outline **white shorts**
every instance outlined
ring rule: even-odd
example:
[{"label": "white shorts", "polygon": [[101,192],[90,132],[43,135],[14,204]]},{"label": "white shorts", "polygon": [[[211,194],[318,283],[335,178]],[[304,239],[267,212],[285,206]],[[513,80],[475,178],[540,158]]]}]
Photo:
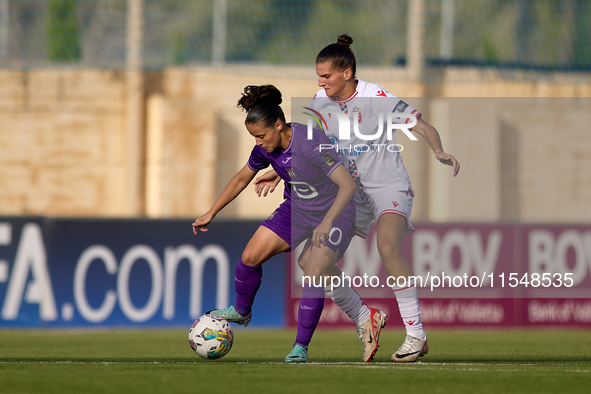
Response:
[{"label": "white shorts", "polygon": [[412,234],[415,230],[409,220],[412,209],[414,194],[413,190],[410,188],[406,190],[396,190],[400,187],[393,185],[378,189],[377,193],[369,193],[370,200],[367,205],[363,203],[356,201],[356,235],[366,239],[371,223],[378,220],[383,214],[396,214],[405,218],[407,223],[405,234]]}]

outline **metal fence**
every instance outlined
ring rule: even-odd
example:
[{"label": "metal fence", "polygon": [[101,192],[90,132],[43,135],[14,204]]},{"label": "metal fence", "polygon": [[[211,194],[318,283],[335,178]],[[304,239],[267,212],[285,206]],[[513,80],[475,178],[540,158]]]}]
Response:
[{"label": "metal fence", "polygon": [[[344,32],[354,37],[353,48],[360,64],[376,66],[404,66],[412,49],[408,47],[409,30],[420,23],[423,36],[420,51],[427,67],[465,66],[534,69],[544,71],[591,71],[591,2],[582,0],[247,0],[0,0],[0,67],[22,68],[55,66],[63,64],[114,69],[125,69],[132,45],[138,46],[139,61],[144,69],[159,69],[172,65],[219,64],[226,63],[311,64],[319,50]],[[422,4],[423,21],[409,20],[411,2]],[[135,18],[129,11],[134,7],[140,11]],[[134,17],[138,28],[133,40]]]}]

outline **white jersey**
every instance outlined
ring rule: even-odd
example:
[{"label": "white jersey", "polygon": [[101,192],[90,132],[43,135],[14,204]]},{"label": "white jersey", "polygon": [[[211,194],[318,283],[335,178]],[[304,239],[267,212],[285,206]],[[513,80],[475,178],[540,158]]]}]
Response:
[{"label": "white jersey", "polygon": [[[340,101],[334,100],[326,96],[324,89],[318,91],[312,101],[312,109],[321,117],[325,133],[330,137],[333,144],[337,145],[337,152],[356,183],[358,188],[355,198],[356,202],[368,204],[372,200],[387,186],[390,190],[394,186],[396,190],[407,191],[414,195],[410,179],[399,154],[401,147],[395,144],[395,128],[388,139],[387,114],[398,113],[405,116],[392,119],[392,123],[408,123],[411,116],[418,118],[421,115],[419,111],[375,84],[358,80],[358,84],[354,93],[349,97]],[[339,112],[344,113],[348,116],[351,129],[349,140],[339,140],[339,122],[338,117],[322,111]],[[357,135],[353,128],[358,123]],[[360,139],[358,134],[368,137]],[[352,118],[355,113],[358,119]],[[381,113],[382,119],[381,124],[379,123]],[[377,135],[381,127],[382,133]]]}]

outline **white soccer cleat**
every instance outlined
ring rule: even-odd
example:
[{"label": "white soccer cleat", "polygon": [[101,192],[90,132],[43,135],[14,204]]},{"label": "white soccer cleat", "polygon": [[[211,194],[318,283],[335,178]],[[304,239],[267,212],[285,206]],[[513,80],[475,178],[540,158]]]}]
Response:
[{"label": "white soccer cleat", "polygon": [[417,361],[418,358],[423,356],[428,353],[429,348],[426,336],[424,341],[421,341],[420,339],[407,335],[405,341],[397,351],[392,355],[391,360],[394,362],[402,363],[413,362]]},{"label": "white soccer cleat", "polygon": [[364,350],[363,361],[367,362],[371,362],[379,346],[379,338],[381,330],[386,324],[387,314],[380,310],[372,308],[370,308],[370,318],[357,329],[358,338],[363,342]]}]

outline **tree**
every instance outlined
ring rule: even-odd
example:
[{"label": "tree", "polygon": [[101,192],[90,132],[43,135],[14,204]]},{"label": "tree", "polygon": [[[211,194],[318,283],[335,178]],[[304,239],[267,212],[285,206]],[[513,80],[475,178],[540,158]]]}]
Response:
[{"label": "tree", "polygon": [[47,50],[48,58],[53,61],[72,61],[80,59],[81,53],[79,31],[76,12],[77,0],[49,0],[48,4],[47,35]]}]

